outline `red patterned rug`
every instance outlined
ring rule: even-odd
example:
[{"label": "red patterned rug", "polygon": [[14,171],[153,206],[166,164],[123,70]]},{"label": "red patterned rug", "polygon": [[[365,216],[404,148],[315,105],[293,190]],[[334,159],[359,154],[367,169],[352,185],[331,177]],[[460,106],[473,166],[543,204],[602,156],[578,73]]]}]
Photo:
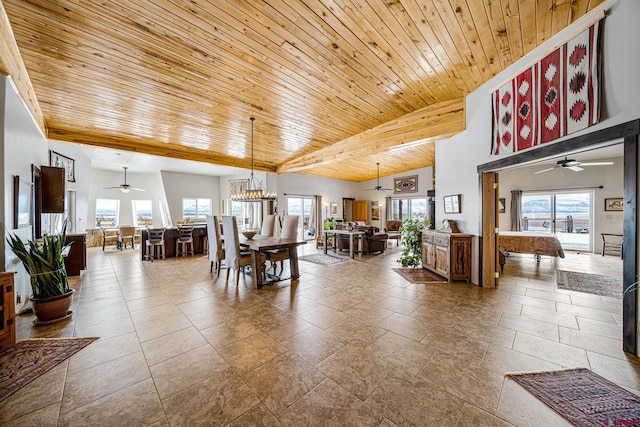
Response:
[{"label": "red patterned rug", "polygon": [[33,339],[21,341],[11,347],[0,349],[0,402],[19,390],[27,384],[94,341],[98,337],[88,338]]},{"label": "red patterned rug", "polygon": [[416,268],[393,268],[393,270],[404,278],[409,282],[414,284],[418,284],[438,282],[438,283],[447,282],[447,279],[436,274],[430,271],[420,267]]},{"label": "red patterned rug", "polygon": [[594,426],[640,426],[640,397],[585,368],[555,371],[511,374],[506,374],[547,405],[576,426],[585,427]]}]

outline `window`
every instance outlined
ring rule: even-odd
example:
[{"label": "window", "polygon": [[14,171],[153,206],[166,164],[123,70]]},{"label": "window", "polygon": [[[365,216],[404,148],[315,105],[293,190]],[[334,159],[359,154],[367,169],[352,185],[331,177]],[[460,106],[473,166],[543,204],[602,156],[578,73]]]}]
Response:
[{"label": "window", "polygon": [[152,200],[132,200],[132,205],[134,221],[134,226],[136,227],[153,226],[152,205]]},{"label": "window", "polygon": [[522,196],[521,205],[522,209],[523,231],[536,232],[548,232],[556,234],[565,250],[590,251],[592,247],[593,201],[593,192],[525,192]]},{"label": "window", "polygon": [[160,210],[160,214],[163,228],[164,227],[170,227],[172,226],[172,222],[169,209],[168,204],[166,200],[160,200],[159,202]]},{"label": "window", "polygon": [[231,215],[237,217],[237,224],[241,227],[256,228],[260,228],[262,219],[262,203],[252,202],[245,202],[231,201]]},{"label": "window", "polygon": [[409,199],[391,199],[391,219],[398,220],[403,220],[408,218],[415,219],[427,219],[427,198],[411,198]]},{"label": "window", "polygon": [[212,199],[197,199],[193,198],[189,199],[184,198],[183,201],[183,210],[182,215],[183,219],[198,220],[204,220],[206,216],[211,215]]},{"label": "window", "polygon": [[97,227],[110,227],[117,226],[119,221],[119,199],[96,199],[96,217],[95,222]]}]

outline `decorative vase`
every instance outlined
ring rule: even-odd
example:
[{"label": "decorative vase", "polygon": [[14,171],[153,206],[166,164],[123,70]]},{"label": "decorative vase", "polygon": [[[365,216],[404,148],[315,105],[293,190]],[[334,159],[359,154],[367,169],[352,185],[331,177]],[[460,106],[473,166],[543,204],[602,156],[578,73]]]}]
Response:
[{"label": "decorative vase", "polygon": [[68,293],[47,298],[38,298],[30,297],[30,299],[34,313],[39,323],[50,322],[64,318],[69,314],[69,309],[71,305],[73,295],[75,289],[70,288]]}]

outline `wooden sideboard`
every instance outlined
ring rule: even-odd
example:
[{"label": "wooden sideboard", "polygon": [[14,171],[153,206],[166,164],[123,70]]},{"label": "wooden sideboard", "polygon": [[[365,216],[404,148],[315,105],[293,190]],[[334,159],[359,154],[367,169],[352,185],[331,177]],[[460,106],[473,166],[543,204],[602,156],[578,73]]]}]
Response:
[{"label": "wooden sideboard", "polygon": [[14,272],[0,272],[0,319],[2,322],[0,325],[0,347],[4,348],[14,345],[16,340],[15,329],[15,309],[14,286]]},{"label": "wooden sideboard", "polygon": [[422,231],[422,266],[444,277],[450,281],[465,281],[469,282],[471,279],[471,235],[459,233],[451,233],[434,230]]}]

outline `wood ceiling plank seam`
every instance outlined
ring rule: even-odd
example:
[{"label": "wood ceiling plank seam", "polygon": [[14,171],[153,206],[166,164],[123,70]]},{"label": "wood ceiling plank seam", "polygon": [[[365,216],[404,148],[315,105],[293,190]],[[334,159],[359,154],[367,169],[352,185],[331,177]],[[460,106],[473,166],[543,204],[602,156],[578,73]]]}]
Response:
[{"label": "wood ceiling plank seam", "polygon": [[414,37],[410,29],[413,28],[417,29],[417,24],[408,13],[406,9],[401,2],[387,2],[378,0],[377,8],[372,8],[378,17],[380,28],[384,29],[386,25],[389,32],[396,37],[402,50],[395,49],[404,58],[410,58],[416,63],[411,67],[417,75],[423,75],[428,78],[423,80],[425,84],[437,88],[432,90],[439,100],[456,98],[455,94],[451,94],[449,90],[442,88],[445,86],[438,69],[439,61],[432,65],[429,57],[419,50],[419,56],[412,52],[407,46],[412,48],[416,46]]},{"label": "wood ceiling plank seam", "polygon": [[[423,77],[415,69],[422,69],[410,53],[405,49],[404,44],[412,45],[411,40],[400,41],[394,46],[391,42],[397,36],[386,27],[386,23],[374,9],[369,7],[368,3],[363,4],[361,0],[350,0],[350,7],[345,0],[344,12],[352,11],[351,16],[363,16],[358,26],[370,41],[368,44],[369,50],[377,54],[382,59],[386,58],[387,66],[393,64],[394,68],[408,90],[413,90],[425,100],[425,105],[429,105],[442,100],[429,86],[419,87],[416,82],[424,81]],[[386,9],[383,3],[380,7]],[[402,71],[405,77],[398,72]]]},{"label": "wood ceiling plank seam", "polygon": [[[318,12],[311,6],[323,8],[323,4],[315,3],[307,6],[317,19],[315,20],[301,16],[303,23],[292,22],[302,32],[324,49],[337,57],[355,73],[373,84],[372,91],[379,91],[382,87],[384,93],[398,104],[404,114],[415,109],[416,102],[423,102],[420,98],[409,99],[410,94],[399,92],[399,88],[395,82],[397,75],[389,73],[389,67],[379,67],[380,62],[367,55],[367,51],[353,45],[352,41],[357,39],[348,27],[341,26],[342,32],[335,30],[328,20],[330,20],[336,24],[341,21],[330,18],[334,15],[328,9]],[[285,17],[292,15],[283,12],[293,8],[285,1],[272,1],[264,7],[281,14]],[[349,53],[342,40],[356,52]],[[356,67],[350,63],[357,57]],[[316,29],[312,35],[309,31],[310,27]]]},{"label": "wood ceiling plank seam", "polygon": [[[342,111],[339,112],[343,114],[345,110],[344,107]],[[351,104],[349,107],[353,108],[352,107]]]},{"label": "wood ceiling plank seam", "polygon": [[424,22],[424,26],[429,26],[425,19],[421,19],[422,15],[421,11],[411,7],[412,2],[409,2],[405,5],[399,2],[386,4],[392,14],[393,14],[400,25],[401,29],[405,31],[413,46],[419,50],[427,63],[432,67],[434,75],[433,77],[437,83],[439,89],[446,97],[455,98],[468,94],[459,76],[450,74],[431,47],[428,41],[421,30],[422,25],[418,25]]},{"label": "wood ceiling plank seam", "polygon": [[422,4],[421,10],[425,20],[433,30],[435,36],[443,48],[441,56],[447,56],[452,67],[461,77],[468,88],[470,94],[478,85],[470,70],[467,66],[465,61],[456,43],[449,32],[437,9],[431,1],[427,1]]},{"label": "wood ceiling plank seam", "polygon": [[553,10],[553,5],[555,0],[537,0],[536,3],[537,18],[536,23],[538,39],[537,42],[539,46],[546,41],[551,38],[552,34]]},{"label": "wood ceiling plank seam", "polygon": [[[272,0],[269,4],[265,5],[261,11],[264,17],[270,18],[274,26],[270,27],[276,33],[281,27],[315,51],[327,66],[335,67],[345,75],[345,81],[350,83],[359,82],[360,90],[353,88],[354,94],[361,97],[363,92],[368,94],[367,99],[362,101],[370,102],[374,98],[378,103],[373,105],[387,104],[391,102],[396,110],[396,114],[404,114],[412,110],[413,105],[397,94],[384,91],[386,96],[383,97],[377,94],[383,86],[387,86],[380,78],[369,71],[369,67],[363,66],[354,67],[353,57],[337,47],[337,43],[328,37],[322,32],[316,32],[313,36],[306,28],[317,25],[300,15],[299,19],[306,19],[303,23],[292,21],[292,13],[285,13],[292,8],[285,2]],[[358,65],[364,60],[366,65],[371,64],[367,57],[359,57]],[[282,20],[278,21],[274,15],[280,16]],[[292,25],[285,25],[284,20],[288,21]],[[372,64],[371,69],[375,69]],[[279,21],[280,25],[276,25]]]},{"label": "wood ceiling plank seam", "polygon": [[489,57],[482,42],[480,34],[466,0],[449,0],[449,5],[458,23],[458,25],[475,61],[485,82],[492,78],[495,74],[491,65]]},{"label": "wood ceiling plank seam", "polygon": [[432,0],[433,4],[436,5],[436,9],[445,25],[447,31],[452,39],[458,42],[456,44],[457,49],[460,53],[465,65],[470,71],[475,87],[480,86],[485,80],[480,66],[474,56],[472,49],[469,45],[465,37],[464,32],[460,26],[453,10],[448,0]]},{"label": "wood ceiling plank seam", "polygon": [[508,37],[512,54],[512,58],[516,61],[524,56],[523,44],[520,20],[517,0],[501,0],[506,27]]},{"label": "wood ceiling plank seam", "polygon": [[[342,80],[330,70],[319,70],[310,65],[311,61],[307,61],[303,58],[298,56],[297,53],[306,54],[297,48],[293,50],[288,48],[293,46],[286,43],[273,50],[269,47],[271,42],[257,31],[247,26],[246,29],[251,31],[237,31],[237,35],[229,32],[230,42],[235,40],[236,46],[240,43],[247,47],[252,52],[261,54],[262,60],[265,64],[279,64],[282,59],[286,59],[289,63],[289,66],[295,66],[300,70],[295,77],[298,77],[298,83],[302,83],[300,77],[304,77],[319,87],[314,89],[323,88],[327,96],[336,100],[341,100],[352,108],[357,106],[368,116],[376,116],[377,109],[370,109],[370,105],[357,101],[362,101],[362,99],[349,90],[345,90],[339,86],[332,83]],[[219,27],[217,35],[227,34],[222,29],[229,27]],[[270,55],[260,49],[263,48],[268,50],[273,53]],[[212,15],[209,15],[213,20],[218,19]],[[208,24],[208,21],[202,21],[203,24]],[[369,117],[362,117],[366,121]],[[229,19],[234,18],[228,15]],[[254,55],[254,59],[259,59]],[[208,13],[204,9],[203,12]],[[285,51],[288,55],[284,55]]]},{"label": "wood ceiling plank seam", "polygon": [[[354,108],[356,104],[352,102],[346,102],[346,100],[340,108],[341,110],[338,114],[344,113],[344,112]],[[363,112],[359,120],[367,120],[370,116],[371,112]],[[290,72],[284,74],[283,77],[296,78],[299,73],[293,74]],[[274,79],[270,79],[271,83],[275,85],[279,84],[278,79]],[[231,53],[231,58],[235,59],[243,56]],[[277,67],[273,70],[278,69],[286,71],[289,71],[289,68],[285,67],[277,68]],[[183,22],[193,24],[187,20],[188,16],[183,18]],[[332,94],[334,92],[332,88],[328,88],[332,90],[327,91],[328,94]],[[234,44],[230,41],[226,41],[230,47]],[[171,13],[176,14],[176,10],[171,10]],[[286,91],[286,89],[291,89],[286,87],[281,90]],[[318,89],[309,87],[309,90]],[[341,100],[339,98],[337,103],[339,104]],[[202,31],[207,31],[203,28],[201,28]],[[262,87],[267,87],[263,83]],[[218,32],[218,36],[222,33]],[[210,23],[204,23],[208,25]],[[230,36],[232,40],[234,38]],[[279,80],[282,81],[282,78]]]},{"label": "wood ceiling plank seam", "polygon": [[566,28],[570,20],[570,0],[557,0],[554,2],[553,15],[552,30],[552,34],[556,34],[562,30],[562,29]]},{"label": "wood ceiling plank seam", "polygon": [[[402,86],[396,81],[400,78],[386,63],[387,59],[386,55],[381,56],[379,52],[375,51],[371,51],[370,46],[354,33],[354,28],[358,27],[357,23],[353,21],[351,16],[345,13],[341,8],[322,5],[318,2],[311,2],[307,6],[315,12],[317,16],[322,16],[323,20],[318,23],[322,26],[317,30],[322,31],[329,31],[344,38],[355,51],[353,55],[362,58],[370,58],[367,53],[373,54],[371,58],[369,62],[375,65],[377,73],[385,75],[390,83],[386,86],[394,92],[402,92]],[[413,111],[412,105],[408,105],[408,111]],[[343,31],[338,32],[333,28],[342,28]],[[374,64],[382,64],[381,68]],[[314,9],[314,7],[319,8],[323,9]],[[372,40],[368,43],[374,43]]]},{"label": "wood ceiling plank seam", "polygon": [[520,21],[524,55],[528,54],[538,46],[537,41],[537,34],[536,21],[535,17],[537,16],[536,5],[536,1],[526,0],[518,0],[519,8]]},{"label": "wood ceiling plank seam", "polygon": [[[336,129],[343,129],[344,127],[344,123],[341,128],[340,125],[341,124],[336,124]],[[51,68],[51,64],[48,64],[42,63],[41,66],[50,66]],[[132,87],[131,86],[130,90],[133,91],[136,89]],[[127,64],[123,65],[123,69],[126,69],[126,65]],[[112,77],[118,77],[114,74],[112,74]],[[128,71],[131,72],[133,72],[132,71],[131,67]],[[154,87],[149,87],[149,89],[154,89]],[[194,94],[197,94],[197,91],[194,91]],[[163,83],[167,84],[167,80]],[[290,119],[294,119],[293,115]],[[233,93],[231,90],[229,93]],[[78,74],[78,78],[80,77]],[[226,96],[230,94],[225,95]],[[299,118],[299,117],[300,116],[296,117]]]},{"label": "wood ceiling plank seam", "polygon": [[[429,87],[415,87],[421,80],[420,76],[416,75],[414,71],[406,60],[398,55],[394,54],[396,51],[389,42],[390,38],[382,35],[378,31],[375,26],[370,20],[365,18],[358,20],[359,14],[357,11],[358,6],[352,3],[343,5],[341,9],[341,13],[349,17],[354,23],[352,29],[359,37],[363,38],[368,51],[375,55],[388,67],[398,75],[398,83],[402,91],[413,91],[424,99],[425,97],[430,100],[425,105],[434,104],[436,97]],[[429,92],[425,94],[425,90]]]},{"label": "wood ceiling plank seam", "polygon": [[34,88],[30,79],[28,71],[23,61],[19,47],[12,31],[12,27],[6,11],[2,3],[0,1],[0,56],[2,64],[2,73],[10,76],[19,94],[22,101],[41,133],[46,136],[47,128],[46,120]]},{"label": "wood ceiling plank seam", "polygon": [[514,62],[510,48],[508,37],[501,4],[500,1],[490,0],[483,0],[482,3],[486,14],[497,51],[500,63],[503,70],[505,69]]},{"label": "wood ceiling plank seam", "polygon": [[481,46],[486,56],[493,77],[503,70],[499,56],[498,50],[493,35],[490,23],[482,1],[472,0],[457,0],[465,3],[476,31],[477,31]]}]

